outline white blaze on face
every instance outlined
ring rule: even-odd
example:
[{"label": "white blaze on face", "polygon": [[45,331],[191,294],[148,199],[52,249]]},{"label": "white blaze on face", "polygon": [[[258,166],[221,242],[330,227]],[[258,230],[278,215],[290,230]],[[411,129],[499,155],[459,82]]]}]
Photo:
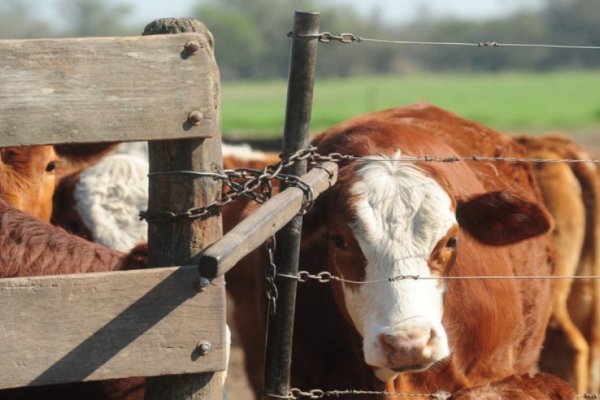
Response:
[{"label": "white blaze on face", "polygon": [[[367,162],[356,171],[358,181],[351,187],[351,194],[356,196],[356,217],[350,226],[366,259],[365,281],[380,280],[402,275],[432,276],[428,263],[430,255],[436,245],[456,223],[450,198],[437,182],[411,163],[394,161]],[[435,362],[449,355],[447,337],[442,325],[443,303],[443,285],[437,280],[407,280],[359,285],[344,285],[344,297],[348,311],[356,327],[363,338],[365,361],[374,367],[378,376],[389,378],[399,371],[425,369]],[[392,159],[401,157],[398,152]],[[385,156],[375,158],[385,160]]]}]

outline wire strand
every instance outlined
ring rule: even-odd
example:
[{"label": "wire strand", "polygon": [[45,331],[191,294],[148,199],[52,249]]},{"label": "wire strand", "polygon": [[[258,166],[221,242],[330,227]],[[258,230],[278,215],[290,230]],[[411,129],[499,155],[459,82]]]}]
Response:
[{"label": "wire strand", "polygon": [[295,34],[291,31],[287,36],[306,38],[316,38],[322,43],[328,43],[334,41],[346,44],[363,42],[372,43],[403,45],[450,46],[473,47],[481,48],[488,47],[498,48],[501,47],[524,48],[570,49],[579,50],[600,50],[600,46],[590,45],[570,45],[554,44],[532,43],[502,43],[495,41],[463,42],[431,41],[401,40],[396,40],[373,38],[369,38],[356,35],[352,33],[343,33],[336,35],[329,32],[323,32],[316,34]]},{"label": "wire strand", "polygon": [[310,274],[306,271],[300,271],[297,275],[280,273],[276,273],[278,277],[295,280],[303,283],[312,280],[318,281],[320,283],[328,283],[332,281],[336,281],[344,283],[357,284],[363,285],[368,284],[388,283],[406,280],[491,280],[560,280],[564,279],[579,280],[595,280],[600,279],[600,276],[593,275],[577,276],[562,275],[558,276],[534,275],[500,276],[489,275],[487,276],[471,275],[463,276],[432,276],[410,275],[399,275],[392,277],[383,279],[359,281],[348,279],[333,275],[327,271],[325,271],[315,274]]}]

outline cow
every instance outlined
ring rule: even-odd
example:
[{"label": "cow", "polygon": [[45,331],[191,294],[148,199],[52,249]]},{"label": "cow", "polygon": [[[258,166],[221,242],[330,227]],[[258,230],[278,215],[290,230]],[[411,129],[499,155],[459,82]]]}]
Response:
[{"label": "cow", "polygon": [[[13,277],[140,268],[146,266],[147,250],[143,244],[136,247],[127,254],[111,250],[85,241],[49,224],[52,215],[55,190],[63,178],[94,163],[114,150],[116,143],[98,143],[94,144],[82,144],[46,145],[0,148],[0,278]],[[31,399],[93,398],[102,399],[108,398],[137,399],[143,398],[143,381],[133,379],[126,381],[120,380],[62,385],[45,387],[0,390],[0,399],[26,398]]]},{"label": "cow", "polygon": [[[115,152],[82,171],[78,171],[62,178],[54,196],[53,222],[72,233],[114,249],[126,251],[147,240],[147,223],[138,217],[139,212],[147,207],[148,197],[148,180],[147,175],[149,170],[147,149],[139,143],[126,143],[118,147]],[[279,153],[257,151],[246,145],[234,145],[222,144],[223,169],[228,170],[239,168],[260,169],[279,161]]]},{"label": "cow", "polygon": [[[62,229],[11,206],[0,198],[0,278],[107,271],[146,268],[147,262],[147,248],[143,243],[127,253],[119,252],[70,234]],[[110,381],[0,390],[0,399],[52,399],[73,398],[104,399],[108,398],[135,399],[143,399],[143,382],[133,379],[125,381],[126,386],[119,380]],[[112,397],[116,392],[119,397]]]},{"label": "cow", "polygon": [[55,188],[61,177],[91,164],[110,152],[116,144],[110,143],[102,143],[98,144],[52,145],[25,146],[21,147],[0,147],[0,197],[14,207],[31,214],[45,221],[49,221],[52,213],[52,199]]},{"label": "cow", "polygon": [[[541,189],[545,204],[555,220],[554,237],[557,251],[555,275],[570,276],[600,276],[600,173],[596,164],[591,162],[539,163],[534,168],[536,179]],[[596,280],[583,280],[561,279],[553,282],[553,310],[545,345],[541,358],[541,368],[569,380],[579,392],[596,392],[600,390],[600,337],[598,333],[600,325],[600,282]],[[562,135],[550,134],[536,137],[517,137],[518,141],[526,147],[529,157],[543,159],[591,160],[596,158],[569,138]]]},{"label": "cow", "polygon": [[[300,268],[314,275],[325,270],[340,279],[327,284],[303,283],[298,288],[290,385],[304,389],[317,388],[325,390],[354,389],[414,394],[444,391],[468,398],[470,393],[498,388],[494,398],[526,398],[530,386],[554,384],[561,389],[561,394],[549,394],[547,398],[563,399],[575,396],[571,386],[551,375],[527,376],[537,364],[551,310],[551,286],[548,280],[510,278],[538,275],[549,276],[553,273],[552,219],[545,207],[530,164],[523,162],[493,162],[480,157],[525,157],[525,148],[513,139],[424,102],[416,105],[371,113],[351,119],[325,131],[312,141],[319,154],[339,153],[357,157],[341,159],[338,182],[317,200],[312,211],[305,216],[302,234]],[[263,275],[259,268],[266,262],[264,251],[259,249],[244,259],[227,276],[228,287],[235,301],[234,310],[245,350],[248,375],[258,397],[261,390],[262,363],[265,311]],[[255,206],[248,203],[246,210],[237,210],[236,220],[251,212]],[[447,163],[431,161],[431,156],[443,156]],[[508,384],[511,388],[510,395],[501,394]],[[497,276],[505,279],[485,279],[480,276]],[[480,156],[469,161],[459,157]]]}]

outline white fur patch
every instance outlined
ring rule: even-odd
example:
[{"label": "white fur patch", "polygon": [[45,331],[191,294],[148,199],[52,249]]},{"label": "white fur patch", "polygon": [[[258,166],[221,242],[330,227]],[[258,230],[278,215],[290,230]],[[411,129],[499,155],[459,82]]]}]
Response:
[{"label": "white fur patch", "polygon": [[[456,222],[450,197],[435,180],[410,162],[383,161],[364,163],[356,172],[358,180],[351,189],[351,194],[356,196],[355,219],[350,225],[367,261],[365,280],[379,280],[404,275],[432,276],[427,262],[435,246]],[[416,324],[430,326],[440,343],[438,357],[447,357],[448,351],[447,337],[441,323],[443,311],[443,289],[436,280],[408,280],[344,287],[344,296],[348,311],[356,327],[363,337],[366,363],[376,367],[393,369],[381,348],[379,339],[381,334],[393,334]],[[395,159],[401,158],[398,152],[390,158]],[[387,160],[383,155],[375,159]]]},{"label": "white fur patch", "polygon": [[122,154],[115,154],[106,157],[81,173],[80,180],[75,189],[74,196],[76,203],[75,207],[81,218],[92,234],[94,241],[106,246],[122,251],[128,251],[136,245],[147,240],[147,225],[145,221],[140,221],[138,216],[140,211],[147,209],[148,195],[148,162],[137,156]]},{"label": "white fur patch", "polygon": [[119,144],[115,150],[113,154],[123,154],[137,157],[147,162],[148,162],[148,142],[144,141],[138,142],[127,142]]}]

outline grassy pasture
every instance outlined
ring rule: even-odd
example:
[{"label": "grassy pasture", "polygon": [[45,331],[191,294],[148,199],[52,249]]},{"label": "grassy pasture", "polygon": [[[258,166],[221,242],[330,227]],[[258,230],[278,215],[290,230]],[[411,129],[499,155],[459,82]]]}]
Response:
[{"label": "grassy pasture", "polygon": [[[369,111],[410,104],[420,101],[426,101],[499,130],[527,133],[554,131],[585,133],[600,132],[600,71],[572,71],[547,73],[457,74],[421,74],[353,77],[342,79],[316,78],[311,130],[315,133],[344,119]],[[223,129],[226,137],[271,137],[280,135],[283,127],[287,82],[282,81],[240,81],[223,83],[222,107]]]}]

